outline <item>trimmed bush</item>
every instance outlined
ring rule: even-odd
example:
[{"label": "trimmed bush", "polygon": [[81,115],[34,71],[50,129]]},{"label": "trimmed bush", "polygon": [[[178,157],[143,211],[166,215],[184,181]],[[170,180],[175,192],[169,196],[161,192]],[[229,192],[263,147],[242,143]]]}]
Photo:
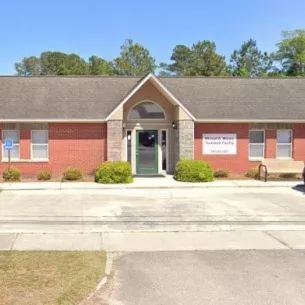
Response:
[{"label": "trimmed bush", "polygon": [[228,170],[222,169],[218,170],[217,169],[214,173],[214,177],[217,178],[226,178],[230,175],[229,174]]},{"label": "trimmed bush", "polygon": [[294,173],[283,173],[279,175],[279,178],[286,179],[297,179],[297,175]]},{"label": "trimmed bush", "polygon": [[52,175],[51,171],[50,171],[44,170],[46,171],[42,171],[37,174],[37,179],[43,181],[50,180],[52,176]]},{"label": "trimmed bush", "polygon": [[185,160],[180,160],[176,165],[174,177],[177,181],[190,182],[209,182],[214,180],[214,173],[212,168],[209,163],[206,162],[201,160],[189,160],[183,159]]},{"label": "trimmed bush", "polygon": [[132,183],[133,181],[132,171],[131,166],[129,162],[121,161],[107,161],[97,168],[95,177],[95,181],[98,183],[111,184],[128,183]]},{"label": "trimmed bush", "polygon": [[78,180],[82,178],[83,176],[83,174],[81,170],[77,168],[67,168],[64,172],[63,176],[64,180],[72,181],[74,180]]},{"label": "trimmed bush", "polygon": [[15,168],[7,168],[3,173],[3,179],[6,181],[20,181],[21,175],[21,173],[19,169]]},{"label": "trimmed bush", "polygon": [[249,168],[246,174],[245,175],[246,177],[254,179],[259,179],[259,172],[258,167],[253,167],[255,168]]}]

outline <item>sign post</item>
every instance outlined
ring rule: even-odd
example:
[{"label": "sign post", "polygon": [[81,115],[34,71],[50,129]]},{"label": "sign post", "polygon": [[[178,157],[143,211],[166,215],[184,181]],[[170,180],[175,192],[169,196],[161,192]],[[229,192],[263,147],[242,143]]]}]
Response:
[{"label": "sign post", "polygon": [[9,167],[8,166],[9,170],[11,166],[11,151],[13,148],[13,140],[11,139],[5,139],[4,142],[4,148],[8,153],[8,161]]}]

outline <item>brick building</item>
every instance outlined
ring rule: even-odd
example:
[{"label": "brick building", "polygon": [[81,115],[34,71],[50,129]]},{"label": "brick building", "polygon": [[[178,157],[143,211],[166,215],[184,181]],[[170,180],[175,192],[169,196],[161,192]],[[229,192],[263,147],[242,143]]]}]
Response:
[{"label": "brick building", "polygon": [[232,172],[243,173],[249,168],[259,164],[262,158],[285,158],[305,161],[305,79],[289,78],[272,79],[180,77],[164,77],[158,78],[150,74],[143,78],[126,77],[0,77],[0,144],[2,148],[0,152],[0,173],[7,165],[7,153],[4,149],[4,139],[13,139],[14,145],[10,160],[25,174],[32,175],[43,169],[48,169],[59,175],[68,167],[78,167],[87,173],[93,173],[97,166],[107,160],[126,160],[131,163],[134,174],[156,174],[165,172],[172,173],[176,163],[181,157],[208,160],[215,169],[227,169]]}]

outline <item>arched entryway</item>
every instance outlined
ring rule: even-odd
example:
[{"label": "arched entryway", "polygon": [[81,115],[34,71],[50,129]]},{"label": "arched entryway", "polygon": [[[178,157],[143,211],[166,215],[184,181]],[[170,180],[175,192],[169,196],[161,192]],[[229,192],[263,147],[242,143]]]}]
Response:
[{"label": "arched entryway", "polygon": [[170,150],[168,140],[170,136],[172,125],[172,113],[171,115],[172,105],[169,104],[167,108],[154,101],[148,100],[142,100],[131,105],[125,112],[124,123],[126,131],[126,154],[127,160],[131,163],[134,174],[143,175],[152,175],[169,172],[169,152]]}]

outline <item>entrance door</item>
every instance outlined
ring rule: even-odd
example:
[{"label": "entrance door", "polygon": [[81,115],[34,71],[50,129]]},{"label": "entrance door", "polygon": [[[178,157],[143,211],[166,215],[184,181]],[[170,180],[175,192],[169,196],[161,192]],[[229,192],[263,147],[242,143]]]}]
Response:
[{"label": "entrance door", "polygon": [[158,130],[141,130],[136,132],[136,137],[137,141],[136,142],[136,168],[137,174],[158,174]]}]

